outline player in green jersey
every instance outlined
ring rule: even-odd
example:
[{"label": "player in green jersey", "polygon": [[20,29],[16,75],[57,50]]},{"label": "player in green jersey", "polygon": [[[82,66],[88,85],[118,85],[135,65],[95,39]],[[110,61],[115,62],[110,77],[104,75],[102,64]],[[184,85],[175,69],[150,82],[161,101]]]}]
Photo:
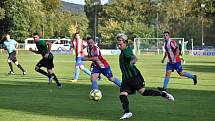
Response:
[{"label": "player in green jersey", "polygon": [[[40,38],[39,33],[33,33],[34,43],[36,43],[37,49],[38,50],[34,50],[31,48],[29,48],[29,51],[33,52],[37,54],[41,54],[42,55],[42,59],[36,64],[35,69],[38,72],[48,77],[49,79],[48,85],[49,84],[50,84],[52,80],[53,79],[54,79],[57,85],[57,88],[62,88],[62,84],[60,83],[59,82],[56,76],[52,71],[52,68],[54,68],[53,60],[54,58],[52,53],[50,52],[51,48],[51,43],[47,42],[43,41],[45,40],[40,40]],[[43,67],[47,68],[47,72],[46,72],[40,68]]]},{"label": "player in green jersey", "polygon": [[137,91],[142,95],[145,96],[161,96],[171,101],[174,101],[174,97],[170,94],[165,91],[162,91],[162,92],[145,88],[145,83],[143,78],[139,70],[136,68],[135,63],[137,62],[137,58],[136,57],[133,53],[131,48],[128,45],[128,37],[124,34],[117,34],[116,38],[117,40],[118,46],[121,51],[121,53],[119,57],[119,61],[120,67],[122,74],[122,83],[120,89],[120,95],[119,97],[122,104],[122,107],[124,111],[124,113],[122,117],[119,119],[126,119],[131,117],[132,115],[132,114],[129,110],[129,106],[128,95],[133,94]]}]

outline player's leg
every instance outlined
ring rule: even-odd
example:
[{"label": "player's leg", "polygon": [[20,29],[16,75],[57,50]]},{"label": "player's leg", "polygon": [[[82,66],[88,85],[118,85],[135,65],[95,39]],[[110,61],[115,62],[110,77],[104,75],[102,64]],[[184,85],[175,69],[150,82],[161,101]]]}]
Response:
[{"label": "player's leg", "polygon": [[120,87],[121,85],[121,81],[116,77],[114,77],[110,68],[111,67],[107,67],[107,68],[102,69],[102,74],[107,77],[109,81],[111,81],[115,84]]},{"label": "player's leg", "polygon": [[16,51],[14,51],[13,53],[12,51],[11,58],[11,59],[15,64],[23,73],[24,76],[26,73],[22,66],[18,63],[16,56]]},{"label": "player's leg", "polygon": [[91,74],[90,70],[87,69],[87,67],[86,69],[82,63],[80,66],[79,66],[82,71],[90,76]]},{"label": "player's leg", "polygon": [[18,61],[15,62],[15,63],[19,69],[23,72],[23,75],[26,75],[24,74],[25,72],[25,71],[22,66],[18,63]]},{"label": "player's leg", "polygon": [[161,91],[164,91],[162,90],[166,91],[170,78],[173,67],[174,69],[173,64],[171,64],[168,62],[166,66],[166,72],[163,84],[163,88],[157,88]]},{"label": "player's leg", "polygon": [[77,81],[79,77],[80,71],[80,67],[79,67],[81,63],[79,62],[81,62],[80,58],[76,57],[76,62],[75,66],[76,64],[75,69],[75,75],[73,80],[69,80],[72,82],[77,82]]},{"label": "player's leg", "polygon": [[13,70],[12,62],[8,57],[8,63],[10,70],[8,74],[15,74]]},{"label": "player's leg", "polygon": [[100,73],[94,72],[93,72],[90,79],[91,81],[91,89],[94,90],[94,89],[97,90],[99,89],[97,82],[97,81],[99,74]]},{"label": "player's leg", "polygon": [[42,59],[36,64],[35,68],[35,72],[36,70],[37,72],[42,74],[46,76],[48,76],[48,73],[41,69],[42,66],[45,65],[45,61],[46,60]]},{"label": "player's leg", "polygon": [[53,78],[53,79],[56,83],[58,88],[62,88],[62,85],[59,81],[56,75],[52,72],[52,68],[47,68],[48,75],[52,78]]},{"label": "player's leg", "polygon": [[131,87],[136,90],[138,90],[139,93],[143,96],[161,96],[171,101],[174,101],[174,97],[170,94],[165,91],[160,91],[162,92],[150,89],[145,89],[145,82],[141,74],[140,74],[138,75],[133,79],[132,78],[132,82],[130,82]]},{"label": "player's leg", "polygon": [[176,68],[178,69],[176,69],[178,74],[181,76],[185,76],[185,77],[193,79],[193,82],[195,86],[197,83],[197,76],[195,75],[193,75],[187,72],[183,72],[183,69],[181,65],[181,62],[177,62],[176,64]]},{"label": "player's leg", "polygon": [[121,87],[120,88],[120,96],[119,97],[122,104],[123,112],[124,110],[122,117],[119,119],[126,119],[131,117],[132,115],[132,114],[129,109],[129,104],[128,95],[128,91],[130,91],[130,89],[129,85],[126,84],[128,83],[123,83]]},{"label": "player's leg", "polygon": [[79,65],[76,64],[75,71],[75,75],[74,80],[69,80],[72,82],[77,82],[77,81],[79,77],[80,72]]},{"label": "player's leg", "polygon": [[16,74],[14,72],[12,63],[13,57],[12,53],[10,53],[8,59],[8,63],[10,70],[8,74]]},{"label": "player's leg", "polygon": [[116,85],[120,87],[121,86],[121,82],[117,77],[113,76],[112,77],[108,77],[109,81],[111,81]]}]

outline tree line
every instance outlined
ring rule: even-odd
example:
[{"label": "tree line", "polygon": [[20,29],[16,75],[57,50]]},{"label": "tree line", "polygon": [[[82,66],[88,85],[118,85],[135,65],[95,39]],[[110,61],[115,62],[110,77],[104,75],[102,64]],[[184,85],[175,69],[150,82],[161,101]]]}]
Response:
[{"label": "tree line", "polygon": [[74,31],[78,27],[81,35],[84,36],[100,37],[102,43],[106,43],[113,44],[115,34],[120,32],[128,34],[131,41],[136,37],[163,37],[162,33],[167,30],[170,31],[172,37],[184,37],[187,42],[193,39],[195,45],[201,45],[203,38],[205,45],[215,45],[215,24],[215,0],[111,0],[102,6],[100,0],[85,0],[84,12],[80,13],[76,13],[69,11],[62,11],[62,4],[60,0],[0,0],[0,34],[9,31],[12,33],[13,38],[21,42],[26,38],[31,36],[31,33],[36,31],[40,33],[43,38],[47,38],[66,37],[71,38]]}]

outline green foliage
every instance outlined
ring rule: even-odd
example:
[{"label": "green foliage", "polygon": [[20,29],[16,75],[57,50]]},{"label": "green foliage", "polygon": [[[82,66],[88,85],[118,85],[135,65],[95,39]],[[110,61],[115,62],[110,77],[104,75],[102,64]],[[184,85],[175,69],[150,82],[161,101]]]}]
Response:
[{"label": "green foliage", "polygon": [[101,1],[99,0],[85,0],[85,4],[84,9],[86,15],[88,19],[89,24],[87,25],[89,25],[88,30],[90,35],[94,38],[96,38],[97,34],[96,32],[99,30],[97,29],[98,23],[98,18],[100,13],[102,9]]},{"label": "green foliage", "polygon": [[73,24],[78,21],[81,21],[81,30],[84,36],[85,35],[86,35],[88,26],[86,17],[84,13],[80,13],[77,15],[73,13],[69,12],[62,12],[61,9],[62,5],[60,0],[21,0],[17,1],[11,0],[5,0],[4,4],[1,3],[1,5],[5,9],[0,9],[0,18],[3,18],[3,10],[5,10],[5,17],[6,18],[1,21],[0,21],[2,24],[4,29],[0,30],[0,33],[7,32],[5,31],[9,31],[12,33],[12,37],[20,42],[23,42],[25,38],[31,37],[31,34],[36,31],[40,33],[41,34],[43,38],[49,38],[56,37],[54,38],[63,37],[69,37],[70,35],[68,31],[70,25]]},{"label": "green foliage", "polygon": [[0,7],[0,20],[4,18],[5,16],[5,10],[4,9]]},{"label": "green foliage", "polygon": [[[41,11],[42,7],[40,1],[38,0],[21,0],[17,1],[11,0],[7,0],[5,3],[4,7],[6,12],[6,16],[9,21],[7,21],[9,24],[10,31],[13,35],[13,38],[20,39],[18,40],[23,40],[31,34],[30,32],[34,30],[34,31],[39,29],[40,17],[42,12]],[[33,6],[31,5],[34,4]]]},{"label": "green foliage", "polygon": [[[77,83],[72,83],[67,80],[73,79],[75,63],[70,60],[76,58],[72,55],[55,55],[55,66],[54,71],[58,78],[63,84],[63,89],[57,89],[54,80],[49,86],[47,77],[37,73],[34,69],[36,62],[40,60],[41,56],[26,52],[19,51],[17,57],[22,66],[27,70],[27,75],[23,76],[21,71],[14,65],[15,75],[8,75],[7,73],[9,68],[6,60],[7,56],[5,53],[0,54],[0,59],[1,63],[0,70],[1,70],[0,77],[0,101],[0,120],[3,121],[119,121],[119,118],[122,116],[123,112],[119,97],[119,88],[103,76],[102,75],[103,81],[98,81],[99,87],[103,94],[102,100],[96,102],[89,99],[88,95],[91,87],[91,83],[89,80],[89,76],[81,72]],[[127,121],[209,121],[214,121],[215,107],[215,94],[214,82],[215,74],[215,58],[207,56],[185,56],[184,58],[187,62],[184,66],[183,64],[184,70],[199,76],[199,83],[194,86],[191,79],[179,76],[176,72],[172,73],[172,77],[168,86],[168,92],[174,95],[175,99],[175,102],[170,102],[161,97],[157,97],[141,96],[140,94],[130,95],[129,100],[130,109],[134,116]],[[160,64],[161,55],[143,55],[138,56],[137,67],[144,77],[146,84],[146,89],[155,89],[163,84],[163,80],[165,73],[165,64]],[[105,56],[111,67],[113,74],[121,80],[121,74],[118,61],[118,55]],[[91,63],[86,61],[84,66],[89,67]]]},{"label": "green foliage", "polygon": [[[107,41],[112,42],[114,41],[114,36],[118,33],[126,33],[132,41],[134,37],[153,37],[154,35],[154,31],[153,27],[149,24],[148,26],[146,22],[148,16],[143,16],[147,14],[149,10],[146,9],[151,7],[148,6],[152,3],[148,2],[133,0],[113,0],[112,3],[103,7],[103,12],[101,15],[101,27],[98,31],[102,34],[103,40],[107,40],[105,42]],[[114,21],[118,24],[117,25],[116,27],[112,27],[111,24],[107,24],[107,21],[111,21],[110,20]],[[108,28],[109,28],[109,30],[105,29]]]}]

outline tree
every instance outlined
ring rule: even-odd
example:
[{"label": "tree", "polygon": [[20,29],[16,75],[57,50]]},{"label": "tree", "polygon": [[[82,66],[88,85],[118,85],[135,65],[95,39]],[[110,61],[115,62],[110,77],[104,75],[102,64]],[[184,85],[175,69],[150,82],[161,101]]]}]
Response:
[{"label": "tree", "polygon": [[89,26],[88,30],[90,34],[94,39],[95,40],[97,35],[98,27],[97,29],[98,25],[98,21],[99,13],[101,12],[102,8],[101,1],[99,0],[85,0],[85,3],[84,10],[89,21]]},{"label": "tree", "polygon": [[5,13],[4,9],[0,7],[0,20],[4,18],[5,14]]},{"label": "tree", "polygon": [[[150,9],[146,9],[151,7],[145,7],[153,4],[149,1],[147,2],[139,0],[116,0],[112,0],[110,4],[103,6],[103,10],[100,17],[101,17],[101,25],[99,32],[102,34],[103,40],[106,39],[110,42],[113,42],[114,38],[114,36],[118,33],[122,32],[127,34],[132,41],[134,37],[153,37],[155,32],[153,28],[152,23],[148,23],[151,16],[149,14]],[[115,28],[111,27],[111,22],[114,22],[118,24]],[[110,31],[106,29],[107,28],[111,29],[110,30]]]}]

